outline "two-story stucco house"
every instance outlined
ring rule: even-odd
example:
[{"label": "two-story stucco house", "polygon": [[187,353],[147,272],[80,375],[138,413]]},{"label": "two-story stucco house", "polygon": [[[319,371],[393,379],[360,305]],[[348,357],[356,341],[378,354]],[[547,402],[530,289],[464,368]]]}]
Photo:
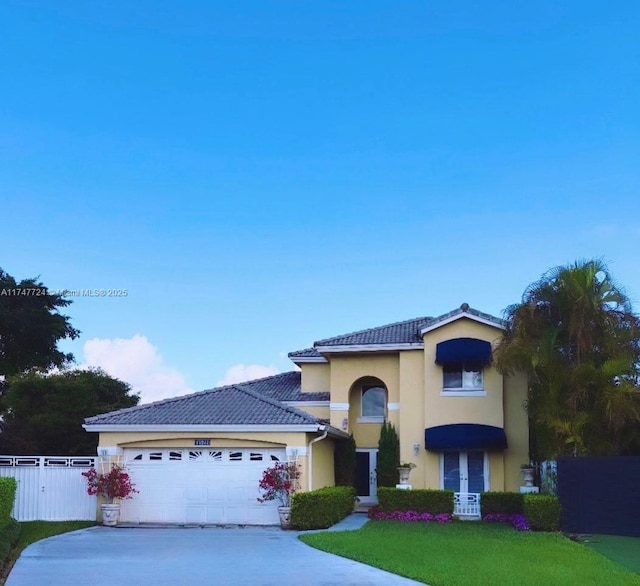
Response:
[{"label": "two-story stucco house", "polygon": [[308,490],[334,485],[333,446],[353,433],[357,446],[357,491],[362,502],[376,502],[376,455],[381,426],[386,419],[395,425],[400,439],[401,461],[416,464],[410,478],[413,488],[448,488],[464,495],[490,490],[519,490],[520,464],[528,461],[528,424],[525,410],[526,378],[502,376],[492,364],[492,350],[499,341],[504,322],[465,305],[438,318],[417,318],[317,341],[312,348],[292,352],[289,356],[300,370],[87,418],[85,430],[100,433],[98,453],[102,455],[122,458],[141,492],[123,505],[122,520],[132,522],[223,523],[277,524],[276,503],[258,503],[258,482],[263,470],[276,460],[297,459],[302,469],[301,490]]}]

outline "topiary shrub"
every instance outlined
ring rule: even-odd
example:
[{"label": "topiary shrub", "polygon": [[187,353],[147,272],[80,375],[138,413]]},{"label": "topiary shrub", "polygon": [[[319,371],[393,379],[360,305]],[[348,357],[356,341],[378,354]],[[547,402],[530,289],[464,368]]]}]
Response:
[{"label": "topiary shrub", "polygon": [[523,514],[523,494],[512,492],[497,492],[485,492],[481,493],[480,502],[482,518],[487,515],[502,514],[510,515],[515,514]]},{"label": "topiary shrub", "polygon": [[0,480],[0,528],[6,526],[11,520],[11,514],[14,504],[17,487],[16,479],[11,477],[2,477]]},{"label": "topiary shrub", "polygon": [[399,439],[395,428],[391,423],[385,422],[382,426],[378,445],[377,462],[377,483],[378,487],[394,487],[398,482],[399,477],[397,469],[400,462],[400,456]]},{"label": "topiary shrub", "polygon": [[354,487],[337,486],[319,489],[314,491],[293,494],[291,508],[291,522],[294,527],[303,530],[328,528],[347,516],[353,511],[356,496]]},{"label": "topiary shrub", "polygon": [[346,486],[355,487],[356,453],[356,444],[352,433],[347,440],[341,441],[337,441],[335,445],[334,457],[335,486]]},{"label": "topiary shrub", "polygon": [[550,495],[528,494],[524,494],[524,513],[533,531],[559,531],[561,518],[561,506],[558,498]]},{"label": "topiary shrub", "polygon": [[434,515],[447,513],[448,514],[453,514],[454,506],[454,491],[450,490],[431,490],[427,489],[407,490],[383,487],[378,487],[377,495],[378,497],[378,510],[387,513],[398,511],[415,511],[420,513],[427,512]]}]

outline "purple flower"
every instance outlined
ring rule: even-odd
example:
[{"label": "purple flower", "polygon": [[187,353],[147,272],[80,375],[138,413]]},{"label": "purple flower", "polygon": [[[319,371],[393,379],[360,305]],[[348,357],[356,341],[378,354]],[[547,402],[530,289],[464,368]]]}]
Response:
[{"label": "purple flower", "polygon": [[445,513],[434,515],[428,512],[408,511],[401,511],[385,512],[377,510],[369,513],[370,518],[381,520],[392,520],[404,522],[430,522],[435,521],[439,523],[446,523],[452,521],[452,515]]},{"label": "purple flower", "polygon": [[515,529],[519,531],[529,531],[530,527],[526,518],[523,514],[518,514],[492,513],[484,516],[483,521],[488,522],[510,522]]}]

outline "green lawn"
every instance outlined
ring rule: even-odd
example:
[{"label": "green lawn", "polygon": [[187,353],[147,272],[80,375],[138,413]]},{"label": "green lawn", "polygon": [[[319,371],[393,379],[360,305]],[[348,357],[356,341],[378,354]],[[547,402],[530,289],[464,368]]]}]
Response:
[{"label": "green lawn", "polygon": [[639,574],[640,574],[640,538],[608,535],[592,535],[588,536],[581,536],[579,540],[580,542],[593,549],[617,563]]},{"label": "green lawn", "polygon": [[407,523],[387,521],[370,521],[361,531],[329,532],[302,535],[300,539],[313,547],[377,567],[435,586],[552,585],[556,586],[617,585],[640,585],[640,577],[623,568],[596,552],[559,534],[550,533],[518,532],[506,525],[460,522],[447,524],[425,523]]}]

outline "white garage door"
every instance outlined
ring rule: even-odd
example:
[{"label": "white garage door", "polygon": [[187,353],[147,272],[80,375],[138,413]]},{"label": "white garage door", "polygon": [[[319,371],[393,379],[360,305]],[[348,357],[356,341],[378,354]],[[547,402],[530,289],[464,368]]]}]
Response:
[{"label": "white garage door", "polygon": [[121,521],[136,523],[239,524],[271,525],[278,524],[277,501],[260,503],[256,500],[260,495],[258,484],[264,470],[277,461],[286,461],[285,449],[235,448],[206,448],[190,449],[125,449],[124,459],[126,466],[139,493],[122,502]]}]

